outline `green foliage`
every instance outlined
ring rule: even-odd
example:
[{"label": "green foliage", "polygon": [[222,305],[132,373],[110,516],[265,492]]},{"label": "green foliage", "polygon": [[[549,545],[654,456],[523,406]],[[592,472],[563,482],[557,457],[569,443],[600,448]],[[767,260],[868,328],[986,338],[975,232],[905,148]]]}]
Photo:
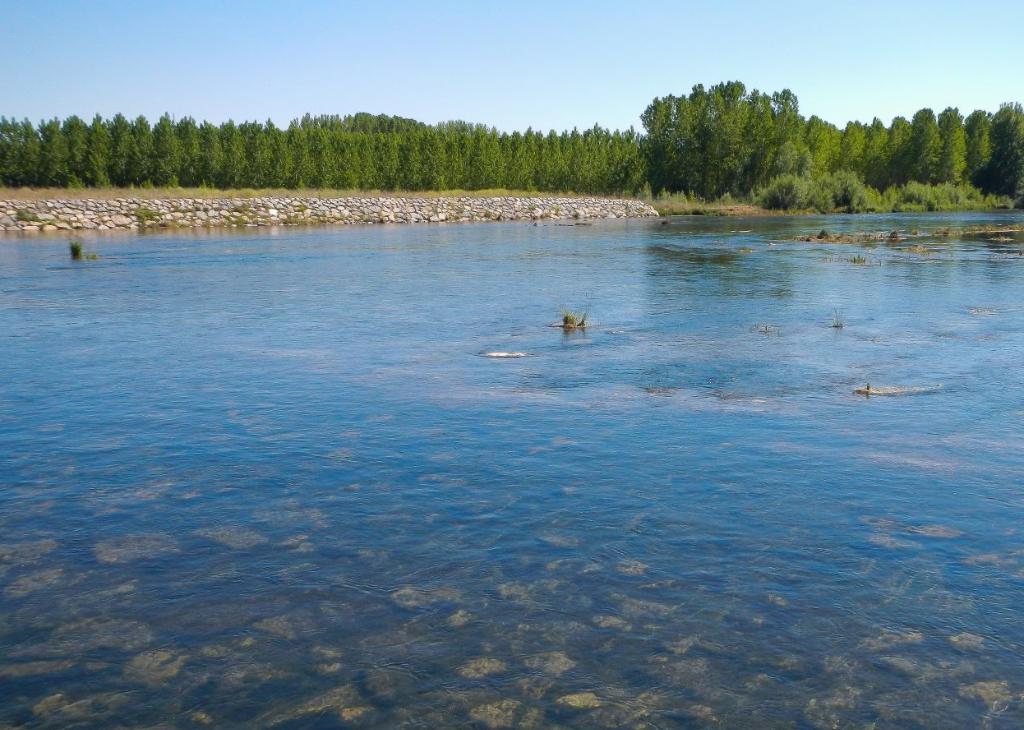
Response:
[{"label": "green foliage", "polygon": [[946,183],[959,184],[964,182],[967,165],[967,139],[962,117],[958,109],[950,107],[943,111],[938,118],[938,125],[941,141],[941,150],[939,156],[937,181]]},{"label": "green foliage", "polygon": [[16,220],[20,222],[28,222],[30,223],[39,222],[39,218],[35,211],[27,209],[17,209],[15,215]]},{"label": "green foliage", "polygon": [[83,257],[83,249],[82,242],[76,239],[69,241],[69,246],[70,256],[72,260],[81,260]]},{"label": "green foliage", "polygon": [[1019,196],[1024,188],[1024,107],[1018,104],[1004,104],[992,117],[990,133],[991,156],[983,172],[984,181],[994,193],[1010,196]]},{"label": "green foliage", "polygon": [[814,179],[790,175],[783,175],[776,178],[758,192],[755,199],[761,207],[772,210],[796,211],[813,209],[823,213],[837,212],[858,213],[873,209],[877,193],[872,192],[852,171],[840,170]]},{"label": "green foliage", "polygon": [[160,214],[153,210],[144,206],[140,206],[135,211],[135,216],[140,227],[144,227],[151,224],[155,224],[161,218]]},{"label": "green foliage", "polygon": [[579,312],[566,309],[562,309],[562,316],[561,325],[563,329],[568,330],[585,329],[587,325],[587,319],[588,313],[584,311]]},{"label": "green foliage", "polygon": [[1007,199],[985,194],[976,188],[965,185],[954,185],[950,183],[943,183],[936,185],[927,185],[916,182],[910,182],[905,185],[887,190],[882,196],[881,209],[897,212],[936,211],[945,211],[1007,207],[1008,203]]},{"label": "green foliage", "polygon": [[[697,84],[689,96],[656,98],[641,115],[646,134],[642,142],[651,189],[713,199],[727,192],[742,196],[754,191],[763,204],[776,209],[821,209],[860,210],[885,205],[872,190],[885,190],[915,182],[925,184],[951,184],[974,183],[987,192],[1011,196],[1021,174],[1017,151],[1016,111],[1001,111],[999,144],[990,143],[990,130],[996,118],[976,111],[964,121],[956,108],[948,108],[937,118],[931,109],[917,111],[912,121],[896,116],[888,128],[877,118],[868,126],[854,121],[841,130],[814,115],[806,120],[798,113],[797,99],[788,90],[769,96],[733,81],[706,89]],[[828,178],[845,171],[867,186],[858,189],[845,174],[841,179]]]},{"label": "green foliage", "polygon": [[177,186],[230,188],[316,188],[387,190],[512,189],[608,194],[635,194],[646,184],[646,169],[639,136],[635,131],[609,131],[596,126],[588,130],[546,134],[530,130],[508,134],[486,126],[457,122],[429,125],[404,118],[359,114],[348,117],[308,115],[281,130],[271,122],[198,124],[189,117],[176,122],[164,114],[153,127],[142,116],[131,122],[120,114],[107,121],[97,117],[89,127],[76,118],[46,121],[37,128],[0,117],[0,183],[12,186]]},{"label": "green foliage", "polygon": [[816,187],[819,193],[815,206],[820,212],[828,212],[837,211],[849,213],[860,213],[873,209],[872,193],[856,174],[849,170],[840,170],[818,180]]},{"label": "green foliage", "polygon": [[809,179],[792,174],[785,174],[775,178],[766,186],[758,192],[755,199],[761,207],[771,210],[802,210],[809,207],[810,193]]},{"label": "green foliage", "polygon": [[1024,198],[1024,114],[1019,104],[1006,104],[995,114],[975,110],[965,119],[951,106],[938,115],[924,108],[908,119],[896,116],[888,127],[876,118],[869,124],[850,122],[841,129],[817,116],[802,117],[796,96],[788,90],[767,94],[734,81],[707,87],[696,85],[688,95],[655,98],[641,115],[646,135],[595,128],[562,132],[506,132],[460,121],[429,125],[410,119],[381,115],[305,116],[280,129],[270,121],[214,124],[163,116],[152,126],[145,118],[95,117],[89,125],[76,116],[33,123],[0,117],[0,184],[11,186],[171,186],[235,188],[319,188],[376,190],[509,189],[600,194],[684,195],[690,201],[749,200],[752,195],[773,209],[864,210],[949,205],[947,189],[925,194],[907,184],[977,186],[986,194]]}]

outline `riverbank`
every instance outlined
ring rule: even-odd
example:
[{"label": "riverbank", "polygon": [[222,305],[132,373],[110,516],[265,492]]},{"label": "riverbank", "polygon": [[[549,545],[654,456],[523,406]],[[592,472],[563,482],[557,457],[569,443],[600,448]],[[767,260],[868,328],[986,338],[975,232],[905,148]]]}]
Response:
[{"label": "riverbank", "polygon": [[397,196],[393,195],[326,197],[314,194],[301,196],[163,197],[106,197],[20,198],[0,199],[0,231],[28,233],[89,230],[135,230],[153,228],[247,227],[285,225],[470,222],[487,221],[573,220],[656,217],[659,213],[648,203],[632,199],[564,196],[481,196],[477,195],[439,196],[433,195]]}]

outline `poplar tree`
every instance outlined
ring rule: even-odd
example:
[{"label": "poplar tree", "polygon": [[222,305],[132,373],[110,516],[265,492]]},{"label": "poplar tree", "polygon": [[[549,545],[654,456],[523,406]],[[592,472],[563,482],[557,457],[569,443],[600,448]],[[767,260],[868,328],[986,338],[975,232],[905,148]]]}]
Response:
[{"label": "poplar tree", "polygon": [[967,163],[966,158],[966,136],[963,123],[963,119],[957,108],[949,107],[938,116],[938,124],[941,141],[941,151],[939,156],[937,181],[959,184],[963,181]]}]

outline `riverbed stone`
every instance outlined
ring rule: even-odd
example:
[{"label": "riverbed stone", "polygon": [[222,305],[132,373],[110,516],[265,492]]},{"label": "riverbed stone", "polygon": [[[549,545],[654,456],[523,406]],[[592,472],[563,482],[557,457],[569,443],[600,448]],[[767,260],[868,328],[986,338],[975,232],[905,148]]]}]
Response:
[{"label": "riverbed stone", "polygon": [[125,563],[143,559],[158,557],[178,551],[177,543],[170,536],[158,533],[120,536],[101,541],[94,548],[94,552],[98,560],[103,563],[114,564]]},{"label": "riverbed stone", "polygon": [[480,657],[468,661],[459,668],[458,672],[462,677],[470,679],[477,679],[504,672],[508,667],[505,661],[491,657]]},{"label": "riverbed stone", "polygon": [[186,661],[186,657],[163,649],[158,649],[140,654],[131,659],[125,669],[125,675],[127,679],[152,686],[163,684],[177,675]]}]

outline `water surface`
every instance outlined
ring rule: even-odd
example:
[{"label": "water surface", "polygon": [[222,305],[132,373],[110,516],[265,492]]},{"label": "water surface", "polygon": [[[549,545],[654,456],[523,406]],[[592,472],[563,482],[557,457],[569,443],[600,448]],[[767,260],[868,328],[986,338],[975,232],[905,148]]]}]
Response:
[{"label": "water surface", "polygon": [[[990,233],[861,245],[793,241],[818,231],[904,231],[1023,222],[1008,214],[608,221],[588,226],[504,224],[375,227],[99,237],[84,242],[101,259],[71,264],[64,238],[0,239],[0,722],[15,726],[512,727],[1020,727],[1024,722],[1024,494],[1024,235]],[[589,309],[588,331],[567,335],[552,327],[562,306]],[[906,395],[864,398],[852,392],[866,385],[909,388]],[[527,353],[517,360],[482,357],[494,351]]]}]

